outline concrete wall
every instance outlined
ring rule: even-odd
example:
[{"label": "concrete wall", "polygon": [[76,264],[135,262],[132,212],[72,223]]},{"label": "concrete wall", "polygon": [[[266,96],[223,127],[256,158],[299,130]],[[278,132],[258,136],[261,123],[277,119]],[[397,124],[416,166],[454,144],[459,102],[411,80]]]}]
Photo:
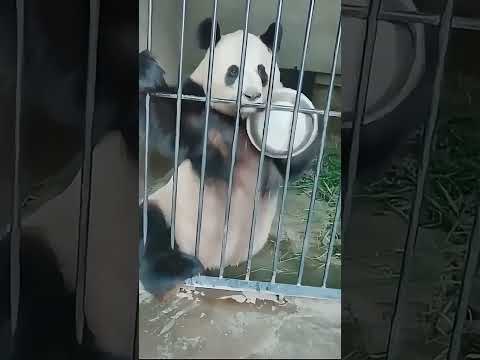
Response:
[{"label": "concrete wall", "polygon": [[[159,61],[166,72],[166,80],[172,84],[176,82],[178,63],[177,56],[178,58],[179,35],[180,25],[179,21],[180,15],[180,2],[177,0],[153,0],[152,21],[152,51]],[[148,0],[140,0],[139,5],[139,50],[141,51],[147,48],[148,12]]]},{"label": "concrete wall", "polygon": [[[167,73],[167,80],[173,84],[176,80],[181,8],[181,1],[175,0],[154,0],[152,15],[152,51],[158,58]],[[340,14],[340,0],[317,0],[313,19],[309,50],[306,66],[306,70],[324,73],[330,72],[331,60],[335,43],[336,28]],[[284,29],[284,36],[282,50],[279,54],[279,63],[282,68],[293,68],[299,65],[301,57],[302,45],[307,18],[309,0],[285,0],[283,9],[282,22]],[[196,30],[199,23],[205,18],[211,16],[213,1],[209,0],[189,0],[187,3],[184,56],[184,73],[189,74],[202,58],[204,54],[197,46],[196,39]],[[223,33],[227,33],[243,27],[245,2],[237,0],[219,0],[218,17]],[[255,34],[261,34],[275,18],[277,0],[253,0],[252,5],[249,31]],[[148,0],[140,0],[140,50],[146,48],[147,20],[147,8]],[[341,58],[335,71],[340,74]]]}]

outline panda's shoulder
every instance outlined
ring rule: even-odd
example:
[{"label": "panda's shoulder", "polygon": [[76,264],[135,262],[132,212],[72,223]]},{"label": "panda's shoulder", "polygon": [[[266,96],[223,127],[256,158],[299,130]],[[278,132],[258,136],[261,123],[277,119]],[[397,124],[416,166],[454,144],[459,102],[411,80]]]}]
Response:
[{"label": "panda's shoulder", "polygon": [[182,93],[185,95],[195,96],[202,97],[206,96],[206,95],[202,86],[202,85],[194,81],[190,78],[188,78],[183,84],[182,89]]}]

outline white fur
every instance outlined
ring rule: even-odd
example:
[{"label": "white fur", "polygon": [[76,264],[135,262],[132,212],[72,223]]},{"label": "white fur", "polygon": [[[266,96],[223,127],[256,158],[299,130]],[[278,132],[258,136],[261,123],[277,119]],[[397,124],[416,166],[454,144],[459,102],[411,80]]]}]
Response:
[{"label": "white fur", "polygon": [[[212,81],[212,97],[232,100],[236,100],[239,81],[239,76],[233,86],[227,86],[225,83],[225,75],[228,68],[232,65],[236,65],[240,68],[241,53],[243,37],[243,30],[239,30],[222,36],[215,48]],[[262,94],[261,98],[257,99],[254,103],[265,103],[267,98],[268,86],[263,87],[259,76],[257,66],[263,64],[269,77],[271,66],[272,54],[268,47],[264,44],[258,36],[248,33],[243,90],[253,88]],[[207,92],[208,67],[210,55],[210,51],[208,49],[204,58],[191,76],[192,80],[203,85],[204,91]],[[235,105],[222,103],[213,103],[212,107],[218,111],[228,115],[235,115]],[[284,87],[280,81],[280,73],[277,63],[275,66],[274,89]],[[244,96],[242,96],[242,104],[253,103]],[[253,110],[249,109],[242,110],[242,115],[246,115]]]},{"label": "white fur", "polygon": [[[247,259],[254,200],[256,173],[257,164],[253,161],[238,164],[233,186],[227,243],[225,254],[225,265],[236,265]],[[222,183],[211,183],[205,182],[204,193],[202,223],[198,258],[207,269],[219,268],[222,245],[224,237],[224,220],[226,204],[227,185]],[[199,178],[192,168],[190,160],[186,160],[179,166],[178,173],[175,238],[180,250],[191,255],[195,255],[195,248],[199,187]],[[266,242],[276,211],[278,193],[275,192],[260,200],[257,207],[257,217],[253,247],[253,256],[262,249]],[[168,224],[170,224],[171,214],[171,205],[173,186],[173,178],[169,183],[151,195],[148,200],[157,205],[162,211]]]}]

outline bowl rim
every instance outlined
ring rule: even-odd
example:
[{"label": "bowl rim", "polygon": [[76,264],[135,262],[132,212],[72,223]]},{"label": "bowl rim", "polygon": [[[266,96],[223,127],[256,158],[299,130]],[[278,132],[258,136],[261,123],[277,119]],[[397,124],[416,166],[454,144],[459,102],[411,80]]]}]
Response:
[{"label": "bowl rim", "polygon": [[[318,135],[318,130],[319,126],[318,121],[318,115],[315,113],[306,113],[305,116],[311,119],[312,123],[312,131],[311,131],[308,139],[303,146],[297,149],[293,149],[291,156],[292,158],[304,152],[316,139]],[[260,114],[264,114],[265,110],[250,115],[247,118],[246,124],[247,134],[252,144],[257,150],[261,152],[261,143],[258,145],[252,133],[252,117]],[[283,94],[294,95],[292,103],[293,107],[297,91],[297,90],[285,87],[275,90],[272,95],[272,105],[275,105],[275,96],[278,94]],[[280,159],[288,159],[288,148],[285,153],[270,153],[266,146],[265,152],[265,156]],[[300,98],[300,102],[304,102],[305,105],[311,109],[315,109],[315,107],[310,99],[305,94],[301,93]],[[289,111],[293,117],[293,110]]]}]

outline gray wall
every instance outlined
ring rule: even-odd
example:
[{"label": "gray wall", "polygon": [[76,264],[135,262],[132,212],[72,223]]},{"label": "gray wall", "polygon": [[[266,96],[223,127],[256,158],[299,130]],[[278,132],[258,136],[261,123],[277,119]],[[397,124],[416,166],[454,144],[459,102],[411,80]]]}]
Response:
[{"label": "gray wall", "polygon": [[[166,71],[167,81],[173,84],[176,80],[178,68],[177,61],[178,54],[181,6],[181,0],[154,0],[152,15],[152,51]],[[305,69],[326,74],[330,71],[331,61],[335,43],[336,28],[340,14],[340,0],[317,0],[313,19],[309,50]],[[301,57],[302,45],[307,18],[309,0],[285,0],[283,9],[282,22],[284,29],[284,37],[282,50],[279,54],[279,61],[280,67],[293,68],[299,65]],[[196,29],[199,23],[205,18],[211,16],[213,2],[209,0],[189,0],[187,3],[184,56],[184,73],[189,74],[203,57],[204,53],[196,47]],[[243,27],[245,2],[237,0],[219,0],[218,17],[223,33],[227,33]],[[260,35],[270,23],[274,21],[276,12],[276,0],[253,0],[250,21],[249,32]],[[148,0],[140,0],[140,19],[139,45],[140,50],[146,49],[147,19],[147,8]],[[340,59],[335,73],[340,74]]]},{"label": "gray wall", "polygon": [[[160,63],[166,72],[166,80],[172,84],[176,81],[178,50],[179,42],[178,37],[180,26],[179,21],[180,13],[179,0],[153,0],[152,21],[152,52],[158,59]],[[148,17],[148,0],[140,0],[139,5],[139,23],[140,27],[139,32],[139,51],[143,50],[147,48]]]}]

